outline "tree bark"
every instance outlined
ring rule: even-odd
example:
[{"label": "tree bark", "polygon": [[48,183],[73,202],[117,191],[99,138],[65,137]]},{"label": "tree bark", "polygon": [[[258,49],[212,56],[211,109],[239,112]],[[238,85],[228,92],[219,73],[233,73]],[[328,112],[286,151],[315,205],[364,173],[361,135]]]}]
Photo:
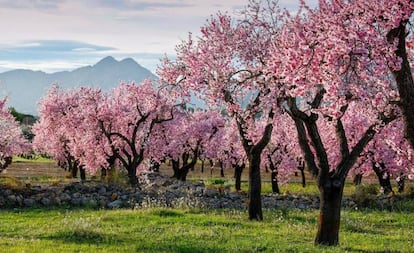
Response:
[{"label": "tree bark", "polygon": [[180,177],[179,159],[176,160],[174,159],[171,160],[172,168],[174,173],[172,177],[173,178],[179,179]]},{"label": "tree bark", "polygon": [[82,166],[79,167],[80,177],[82,182],[86,181],[86,172],[84,167]]},{"label": "tree bark", "polygon": [[[277,168],[275,164],[272,159],[271,155],[270,154],[267,156],[268,162],[269,160],[269,165],[271,173],[271,178],[272,192],[275,193],[280,194],[280,190],[278,184],[278,178],[277,180],[278,173]],[[278,162],[277,164],[279,164]]]},{"label": "tree bark", "polygon": [[248,205],[249,219],[254,220],[262,221],[263,219],[262,207],[261,198],[261,188],[260,165],[260,154],[254,153],[249,155],[249,190],[248,188],[249,196],[249,207]]},{"label": "tree bark", "polygon": [[68,170],[71,174],[72,178],[77,178],[78,166],[78,165],[77,161],[73,160],[72,158],[68,158],[67,160],[68,166]]},{"label": "tree bark", "polygon": [[277,175],[278,175],[277,171],[273,170],[272,170],[271,174],[271,178],[272,192],[275,193],[280,194],[280,188],[279,190]]},{"label": "tree bark", "polygon": [[107,175],[107,171],[106,168],[102,167],[101,168],[101,180],[104,180],[105,179]]},{"label": "tree bark", "polygon": [[380,186],[384,194],[388,194],[392,192],[393,192],[391,184],[390,177],[389,173],[386,171],[385,164],[381,163],[377,164],[379,165],[379,167],[374,163],[373,162],[372,167],[379,181]]},{"label": "tree bark", "polygon": [[301,175],[301,179],[302,187],[305,188],[306,186],[306,180],[305,175],[304,166],[303,164],[300,168]]},{"label": "tree bark", "polygon": [[204,173],[205,159],[201,159],[201,173]]},{"label": "tree bark", "polygon": [[360,173],[358,173],[354,175],[353,181],[354,185],[361,185],[362,181],[362,174]]},{"label": "tree bark", "polygon": [[235,172],[234,170],[235,183],[235,187],[236,191],[240,191],[241,189],[241,178],[244,167],[245,169],[245,164],[240,165],[236,164],[237,165],[233,165]]},{"label": "tree bark", "polygon": [[219,161],[220,173],[221,177],[225,178],[223,177],[225,177],[224,173],[224,169],[223,162],[221,161]]},{"label": "tree bark", "polygon": [[328,179],[322,183],[319,187],[320,193],[320,209],[318,223],[318,229],[317,234],[315,240],[315,245],[324,245],[331,246],[338,245],[339,241],[340,216],[342,195],[343,193],[344,181],[337,179]]},{"label": "tree bark", "polygon": [[405,187],[405,183],[406,175],[405,177],[404,173],[400,173],[400,176],[396,178],[398,179],[396,180],[397,182],[398,192],[401,193],[404,191]]},{"label": "tree bark", "polygon": [[138,184],[138,179],[136,175],[136,167],[134,166],[132,166],[127,169],[128,173],[129,182],[131,186],[137,186]]},{"label": "tree bark", "polygon": [[401,68],[397,70],[391,69],[393,75],[396,81],[398,87],[400,98],[399,106],[401,109],[404,116],[404,120],[405,126],[404,133],[412,148],[414,148],[414,84],[407,52],[406,47],[406,25],[408,22],[408,20],[402,20],[399,26],[393,29],[387,34],[387,38],[390,43],[393,43],[397,38],[398,44],[396,51],[395,50],[396,55],[402,59]]}]

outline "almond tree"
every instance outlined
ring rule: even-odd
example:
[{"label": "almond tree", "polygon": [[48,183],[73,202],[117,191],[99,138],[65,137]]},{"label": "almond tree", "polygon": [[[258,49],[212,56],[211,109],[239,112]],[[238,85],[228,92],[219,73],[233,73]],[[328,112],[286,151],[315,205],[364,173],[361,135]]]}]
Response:
[{"label": "almond tree", "polygon": [[[288,16],[279,36],[275,40],[273,60],[271,68],[275,76],[279,76],[283,80],[286,95],[290,97],[287,103],[287,107],[297,129],[298,139],[307,167],[316,178],[320,194],[320,211],[317,234],[315,244],[335,245],[339,243],[340,212],[343,189],[346,177],[367,145],[381,128],[393,120],[399,112],[390,103],[398,98],[397,92],[391,85],[387,74],[390,66],[397,67],[398,62],[387,48],[378,48],[369,45],[376,45],[377,36],[368,41],[363,41],[358,38],[366,36],[367,32],[358,26],[348,27],[348,16],[344,13],[338,12],[338,0],[329,4],[320,0],[320,8],[312,11],[303,4],[298,14],[293,17]],[[354,134],[349,134],[349,129],[353,129]]]},{"label": "almond tree", "polygon": [[230,119],[226,122],[223,133],[215,142],[216,146],[209,149],[210,150],[215,150],[217,159],[223,162],[223,165],[228,168],[234,168],[235,188],[237,191],[241,191],[241,181],[242,173],[245,168],[247,161],[246,153],[243,148],[238,131],[236,122],[234,119]]},{"label": "almond tree", "polygon": [[285,113],[278,116],[277,120],[277,124],[275,124],[270,142],[266,147],[262,155],[262,163],[270,169],[272,189],[272,193],[280,193],[279,182],[283,184],[287,182],[288,178],[291,176],[295,169],[299,167],[299,163],[301,156],[301,152],[297,140],[297,134],[292,120],[287,113]]},{"label": "almond tree", "polygon": [[30,145],[26,139],[23,136],[22,132],[18,123],[6,107],[6,99],[2,99],[4,100],[0,100],[0,172],[8,167],[12,161],[12,156],[15,155],[26,153],[30,151]]},{"label": "almond tree", "polygon": [[399,192],[403,191],[405,177],[412,177],[414,172],[414,154],[413,150],[410,146],[408,140],[404,138],[404,134],[401,130],[404,123],[402,118],[398,118],[382,129],[380,133],[376,135],[372,141],[363,152],[358,160],[358,167],[355,169],[364,176],[368,176],[374,173],[377,175],[381,188],[384,194],[387,194],[393,191],[391,184],[391,178],[396,178],[399,188]]},{"label": "almond tree", "polygon": [[193,169],[197,161],[202,154],[205,157],[213,159],[215,154],[213,146],[216,141],[215,137],[221,132],[224,126],[224,121],[222,116],[218,113],[214,111],[197,111],[195,112],[186,112],[176,113],[173,120],[157,125],[152,136],[151,135],[150,142],[152,147],[158,147],[151,150],[152,158],[158,161],[167,158],[171,159],[174,172],[173,177],[186,182],[188,172]]},{"label": "almond tree", "polygon": [[45,135],[40,135],[35,138],[48,135],[53,138],[48,142],[47,138],[43,138],[46,151],[61,154],[69,154],[77,160],[79,164],[93,173],[102,168],[110,168],[117,160],[127,171],[131,185],[137,185],[136,173],[144,158],[144,154],[148,147],[148,139],[155,125],[172,118],[173,104],[173,98],[164,96],[162,91],[156,90],[151,81],[147,80],[138,85],[132,83],[128,84],[122,83],[110,93],[103,93],[99,89],[87,88],[80,88],[73,90],[59,91],[54,87],[43,100],[41,114],[40,126],[36,128],[41,131],[50,128]]},{"label": "almond tree", "polygon": [[59,90],[58,86],[53,86],[46,95],[39,103],[39,121],[35,123],[32,129],[33,133],[35,136],[33,140],[33,146],[36,151],[43,154],[47,154],[59,162],[58,163],[72,173],[72,177],[76,177],[79,166],[79,160],[72,154],[70,146],[71,138],[68,133],[66,111],[71,109],[74,100],[73,97],[73,93],[65,93]]},{"label": "almond tree", "polygon": [[[177,57],[175,61],[164,59],[158,73],[162,81],[175,87],[177,92],[188,98],[193,94],[197,95],[211,106],[224,110],[236,120],[238,130],[244,151],[249,161],[249,219],[259,220],[263,219],[261,204],[261,182],[260,173],[261,153],[269,142],[272,132],[274,115],[279,113],[278,102],[269,103],[270,99],[271,87],[276,87],[279,82],[263,70],[268,60],[272,37],[276,34],[273,24],[277,21],[278,11],[275,6],[269,5],[270,9],[263,10],[255,6],[247,9],[245,16],[237,20],[232,18],[228,15],[220,13],[210,19],[201,29],[201,36],[195,41],[190,34],[188,40],[176,47]],[[252,132],[255,127],[255,120],[259,117],[264,119],[268,123],[259,139],[253,139]]]}]

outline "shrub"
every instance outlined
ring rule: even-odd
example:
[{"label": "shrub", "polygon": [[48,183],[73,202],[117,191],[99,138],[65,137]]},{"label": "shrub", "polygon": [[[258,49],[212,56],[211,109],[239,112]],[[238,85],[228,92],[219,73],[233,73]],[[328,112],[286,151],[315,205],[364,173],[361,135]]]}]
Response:
[{"label": "shrub", "polygon": [[364,185],[358,185],[355,190],[353,197],[358,206],[363,207],[367,207],[371,206],[375,204],[375,199],[379,192],[377,185],[373,184],[366,184]]}]

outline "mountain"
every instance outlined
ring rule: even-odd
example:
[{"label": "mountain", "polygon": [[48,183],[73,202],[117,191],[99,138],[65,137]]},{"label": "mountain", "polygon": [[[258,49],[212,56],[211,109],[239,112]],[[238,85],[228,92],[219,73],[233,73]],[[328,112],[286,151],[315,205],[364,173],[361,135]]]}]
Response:
[{"label": "mountain", "polygon": [[86,66],[70,71],[65,71],[53,73],[46,73],[41,71],[23,70],[21,69],[8,71],[0,74],[0,98],[8,96],[8,106],[13,107],[20,112],[30,114],[37,115],[37,103],[41,97],[43,97],[53,84],[59,84],[60,87],[65,88],[77,87],[82,86],[99,87],[104,90],[108,90],[118,85],[121,80],[127,82],[134,81],[138,83],[147,78],[158,79],[155,75],[132,59],[128,58],[118,61],[109,55],[92,66]]}]

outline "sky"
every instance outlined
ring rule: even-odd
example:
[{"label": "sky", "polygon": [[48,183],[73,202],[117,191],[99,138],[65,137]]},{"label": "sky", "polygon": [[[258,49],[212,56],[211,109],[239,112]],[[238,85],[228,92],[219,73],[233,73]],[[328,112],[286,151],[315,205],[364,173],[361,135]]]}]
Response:
[{"label": "sky", "polygon": [[[64,70],[68,70],[87,65],[92,65],[106,56],[112,56],[119,60],[129,57],[134,59],[143,66],[154,72],[161,57],[165,56],[174,57],[174,48],[181,40],[185,40],[190,32],[197,34],[200,28],[211,15],[219,11],[234,15],[247,5],[247,0],[118,0],[0,0],[0,72],[15,69],[24,69],[41,70],[49,73]],[[297,9],[299,0],[279,0],[280,6],[291,11]],[[309,5],[314,5],[318,0],[308,0]]]}]

